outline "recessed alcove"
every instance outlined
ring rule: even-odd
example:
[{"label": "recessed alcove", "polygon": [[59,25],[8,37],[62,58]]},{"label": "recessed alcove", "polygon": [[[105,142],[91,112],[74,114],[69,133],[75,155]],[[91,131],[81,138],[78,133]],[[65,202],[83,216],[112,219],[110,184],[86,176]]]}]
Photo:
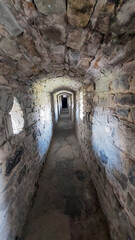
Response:
[{"label": "recessed alcove", "polygon": [[22,111],[19,103],[16,97],[14,97],[13,104],[11,111],[9,113],[11,117],[12,127],[13,131],[13,135],[14,133],[15,135],[20,133],[23,129],[24,128],[24,124],[23,111]]}]

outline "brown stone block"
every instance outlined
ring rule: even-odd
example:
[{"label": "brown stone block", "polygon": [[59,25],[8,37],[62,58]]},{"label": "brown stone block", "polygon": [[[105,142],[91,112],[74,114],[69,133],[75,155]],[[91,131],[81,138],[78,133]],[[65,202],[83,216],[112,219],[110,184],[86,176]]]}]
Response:
[{"label": "brown stone block", "polygon": [[71,25],[77,27],[82,27],[82,28],[86,26],[88,23],[90,18],[91,12],[92,14],[93,7],[96,2],[95,0],[83,0],[85,1],[78,0],[72,1],[74,0],[69,0],[68,3],[68,8],[67,12],[68,16],[68,20]]}]

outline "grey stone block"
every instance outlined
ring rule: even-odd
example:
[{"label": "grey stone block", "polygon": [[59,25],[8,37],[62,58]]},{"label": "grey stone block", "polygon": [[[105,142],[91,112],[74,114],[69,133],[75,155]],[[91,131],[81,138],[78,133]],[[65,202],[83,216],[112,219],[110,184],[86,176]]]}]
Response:
[{"label": "grey stone block", "polygon": [[132,113],[132,117],[135,122],[135,109],[134,107],[131,111]]},{"label": "grey stone block", "polygon": [[128,116],[130,109],[119,108],[117,111],[117,114],[121,117],[128,117]]},{"label": "grey stone block", "polygon": [[1,110],[3,110],[5,112],[9,112],[11,110],[13,103],[13,98],[12,94],[8,93],[5,91],[4,91],[0,93],[0,106]]},{"label": "grey stone block", "polygon": [[121,186],[123,190],[126,190],[127,186],[128,179],[127,178],[124,174],[120,173],[119,174],[118,172],[114,174],[114,176]]},{"label": "grey stone block", "polygon": [[131,184],[135,187],[135,165],[133,165],[130,169],[128,177],[129,177],[129,180]]},{"label": "grey stone block", "polygon": [[69,51],[69,60],[70,64],[72,64],[77,65],[80,59],[80,53],[77,51]]},{"label": "grey stone block", "polygon": [[130,87],[129,81],[128,80],[129,76],[127,75],[123,75],[125,76],[120,76],[120,77],[114,80],[112,84],[113,90],[117,91],[121,91],[128,90]]},{"label": "grey stone block", "polygon": [[26,173],[26,168],[27,170],[26,165],[24,165],[19,174],[18,179],[18,183],[20,184],[22,180]]},{"label": "grey stone block", "polygon": [[46,15],[51,14],[61,14],[65,12],[66,10],[66,5],[65,1],[61,0],[55,0],[57,1],[51,0],[34,0],[36,6],[39,11],[40,12]]},{"label": "grey stone block", "polygon": [[120,104],[123,105],[131,105],[131,106],[135,105],[135,94],[124,94],[122,95],[122,94],[115,97],[115,102]]},{"label": "grey stone block", "polygon": [[6,140],[6,133],[4,129],[5,128],[0,128],[0,147]]},{"label": "grey stone block", "polygon": [[0,0],[0,22],[5,28],[9,33],[10,34],[14,36],[17,36],[23,33],[23,29],[21,28],[13,15],[6,5]]}]

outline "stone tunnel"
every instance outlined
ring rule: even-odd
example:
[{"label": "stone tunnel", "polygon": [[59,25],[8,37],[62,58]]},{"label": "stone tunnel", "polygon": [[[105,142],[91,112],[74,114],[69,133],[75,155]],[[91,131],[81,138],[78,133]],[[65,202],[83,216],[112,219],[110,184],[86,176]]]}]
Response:
[{"label": "stone tunnel", "polygon": [[0,240],[135,240],[135,0],[16,0],[0,0]]}]

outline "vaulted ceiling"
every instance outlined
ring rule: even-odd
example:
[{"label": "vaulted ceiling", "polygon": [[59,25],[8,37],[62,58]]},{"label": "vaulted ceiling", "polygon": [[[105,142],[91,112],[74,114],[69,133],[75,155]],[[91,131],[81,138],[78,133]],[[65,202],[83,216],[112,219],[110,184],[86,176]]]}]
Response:
[{"label": "vaulted ceiling", "polygon": [[135,29],[134,25],[135,17],[135,0],[67,0],[69,1],[60,0],[0,0],[0,74],[10,81],[15,80],[25,82],[34,81],[40,78],[69,76],[78,80],[76,81],[92,81],[97,79],[103,75],[108,75],[111,71],[118,75],[120,71],[132,71],[135,65],[134,57],[135,55],[135,46],[134,41]]}]

